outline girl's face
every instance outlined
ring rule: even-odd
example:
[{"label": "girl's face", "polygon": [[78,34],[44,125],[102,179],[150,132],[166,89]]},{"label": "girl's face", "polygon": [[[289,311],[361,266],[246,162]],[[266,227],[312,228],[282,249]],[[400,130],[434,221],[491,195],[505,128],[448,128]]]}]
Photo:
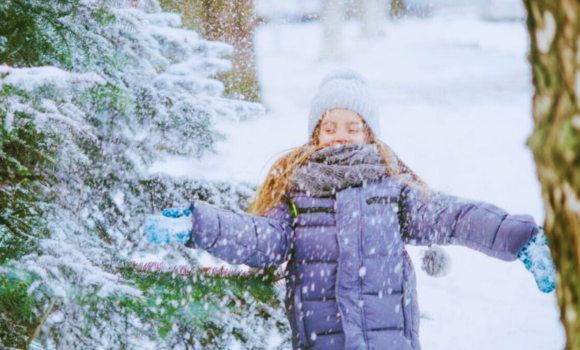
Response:
[{"label": "girl's face", "polygon": [[318,137],[319,146],[327,147],[342,144],[347,144],[351,143],[362,144],[368,143],[368,138],[365,131],[363,119],[355,112],[349,109],[335,108],[327,112],[321,121]]}]

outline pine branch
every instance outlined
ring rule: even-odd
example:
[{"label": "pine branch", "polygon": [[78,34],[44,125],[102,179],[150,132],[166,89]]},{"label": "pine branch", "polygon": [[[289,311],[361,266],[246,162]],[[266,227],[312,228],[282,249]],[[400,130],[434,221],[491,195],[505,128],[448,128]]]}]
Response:
[{"label": "pine branch", "polygon": [[29,335],[28,339],[26,343],[26,347],[30,346],[33,340],[37,338],[40,332],[41,328],[52,311],[54,306],[55,306],[55,301],[51,300],[47,309],[44,313],[40,318],[38,322],[38,325],[33,329],[31,331]]}]

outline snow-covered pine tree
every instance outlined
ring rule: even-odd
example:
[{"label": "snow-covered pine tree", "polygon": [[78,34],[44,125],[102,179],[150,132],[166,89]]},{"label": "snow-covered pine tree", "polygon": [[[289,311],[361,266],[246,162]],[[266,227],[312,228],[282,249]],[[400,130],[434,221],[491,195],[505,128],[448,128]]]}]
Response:
[{"label": "snow-covered pine tree", "polygon": [[52,196],[47,185],[54,181],[53,173],[64,170],[61,165],[69,162],[80,163],[85,161],[78,146],[80,140],[90,140],[93,136],[88,125],[83,120],[83,112],[76,107],[70,97],[83,88],[105,82],[98,77],[86,74],[73,74],[54,67],[30,68],[14,68],[4,65],[0,65],[0,135],[0,214],[0,264],[9,259],[16,259],[36,249],[37,238],[47,236],[42,227],[46,226],[43,213],[49,210],[49,206],[42,204],[41,197]]},{"label": "snow-covered pine tree", "polygon": [[[55,237],[53,219],[60,209],[55,198],[60,195],[52,186],[58,182],[58,174],[65,171],[68,166],[88,162],[87,158],[80,149],[80,143],[95,140],[92,132],[76,102],[83,90],[97,84],[104,84],[105,80],[97,75],[70,73],[47,64],[71,70],[76,64],[80,67],[88,63],[91,56],[90,48],[107,39],[96,33],[109,18],[94,4],[86,3],[76,6],[62,2],[10,1],[0,5],[0,73],[0,184],[0,261],[2,265],[0,279],[0,346],[23,348],[28,346],[43,321],[43,315],[55,305],[52,299],[28,288],[33,286],[32,274],[19,266],[24,259],[32,254],[42,254],[42,245]],[[95,29],[87,32],[81,27],[94,25]],[[77,25],[68,25],[61,18]],[[47,66],[40,68],[24,67]]]},{"label": "snow-covered pine tree", "polygon": [[[269,283],[261,283],[262,276],[240,279],[234,276],[209,275],[196,269],[196,252],[178,246],[164,252],[146,243],[140,230],[145,215],[155,213],[167,204],[186,205],[195,191],[206,199],[240,211],[253,189],[249,184],[230,185],[148,176],[147,167],[168,153],[200,156],[213,151],[213,144],[224,137],[214,125],[220,119],[245,119],[263,111],[261,105],[222,98],[223,86],[212,76],[231,67],[222,57],[232,50],[229,45],[201,40],[196,33],[181,28],[178,15],[161,13],[157,1],[59,1],[13,0],[10,6],[0,5],[0,22],[23,29],[18,31],[0,30],[1,56],[0,88],[1,162],[8,165],[0,180],[0,214],[0,247],[4,253],[0,270],[0,343],[1,347],[78,348],[228,348],[238,341],[246,348],[265,348],[272,330],[288,331],[269,272],[264,275]],[[133,266],[133,259],[144,253],[166,255],[166,264],[187,263],[191,269],[184,275],[168,272],[143,272]],[[27,70],[18,67],[55,66]],[[168,189],[166,196],[153,190]],[[52,74],[59,79],[46,79]]]},{"label": "snow-covered pine tree", "polygon": [[26,295],[30,280],[26,274],[17,274],[8,268],[16,261],[38,252],[43,241],[52,239],[50,218],[60,209],[53,198],[58,195],[50,186],[57,181],[55,174],[67,170],[67,164],[76,163],[81,164],[87,161],[78,146],[82,141],[89,142],[94,139],[89,126],[83,121],[84,113],[74,104],[73,97],[84,89],[105,82],[93,74],[73,74],[54,67],[28,68],[12,68],[1,64],[0,69],[0,178],[0,262],[2,275],[0,281],[0,338],[8,346],[24,347],[36,328],[41,317],[34,317],[31,312],[41,313],[42,309],[29,309],[40,305],[28,304],[23,308],[22,301],[33,301]]}]

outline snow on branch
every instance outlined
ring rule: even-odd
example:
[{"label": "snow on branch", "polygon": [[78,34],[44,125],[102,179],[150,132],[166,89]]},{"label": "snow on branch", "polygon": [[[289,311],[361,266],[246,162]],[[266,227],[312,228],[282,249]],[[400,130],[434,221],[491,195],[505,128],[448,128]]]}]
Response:
[{"label": "snow on branch", "polygon": [[48,85],[52,85],[61,90],[67,90],[73,88],[89,88],[96,85],[105,84],[106,80],[97,74],[91,73],[72,73],[52,66],[25,68],[13,68],[4,64],[0,66],[0,87],[3,85],[13,85],[21,89],[29,92],[42,86]]}]

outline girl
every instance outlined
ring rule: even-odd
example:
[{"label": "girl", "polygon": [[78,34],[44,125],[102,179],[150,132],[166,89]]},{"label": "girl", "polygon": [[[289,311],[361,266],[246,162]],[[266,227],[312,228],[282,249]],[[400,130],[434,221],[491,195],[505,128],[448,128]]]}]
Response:
[{"label": "girl", "polygon": [[[309,123],[309,142],[282,157],[274,164],[250,209],[251,215],[233,213],[198,200],[193,201],[190,208],[193,225],[187,228],[184,236],[187,247],[203,249],[233,264],[246,264],[253,267],[267,267],[288,261],[286,279],[286,309],[293,335],[293,348],[298,349],[385,349],[398,350],[419,349],[419,314],[413,267],[404,245],[460,244],[509,262],[522,255],[527,267],[534,270],[540,287],[547,291],[553,289],[553,274],[545,273],[549,257],[544,240],[538,240],[538,227],[530,215],[512,215],[492,204],[455,197],[432,190],[400,160],[386,144],[378,140],[379,126],[378,107],[364,80],[353,71],[343,70],[326,76],[311,104]],[[145,227],[151,239],[159,243],[162,221],[152,221]],[[543,257],[531,253],[533,247],[543,247]],[[166,236],[160,240],[167,241],[172,237]]]}]

